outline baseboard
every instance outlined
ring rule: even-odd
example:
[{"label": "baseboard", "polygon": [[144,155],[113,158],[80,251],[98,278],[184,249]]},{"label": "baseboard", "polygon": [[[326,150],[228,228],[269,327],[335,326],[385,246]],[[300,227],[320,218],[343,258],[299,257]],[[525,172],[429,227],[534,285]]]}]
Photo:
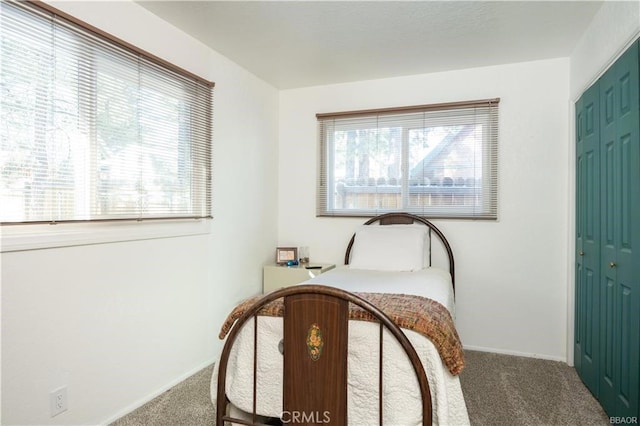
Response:
[{"label": "baseboard", "polygon": [[505,355],[521,356],[522,357],[542,359],[546,360],[557,361],[567,363],[567,359],[563,357],[532,353],[528,353],[508,350],[491,348],[482,347],[476,346],[469,346],[465,345],[464,348],[465,349],[476,351],[493,353]]},{"label": "baseboard", "polygon": [[98,423],[100,425],[109,425],[122,417],[134,411],[162,394],[170,389],[193,375],[198,372],[214,363],[218,359],[214,358],[211,358],[198,366],[176,378],[155,391],[129,405],[116,413],[105,420]]}]

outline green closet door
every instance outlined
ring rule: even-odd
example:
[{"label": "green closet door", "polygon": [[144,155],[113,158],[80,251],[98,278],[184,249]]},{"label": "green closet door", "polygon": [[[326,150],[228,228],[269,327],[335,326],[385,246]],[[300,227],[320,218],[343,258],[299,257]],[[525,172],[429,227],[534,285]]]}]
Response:
[{"label": "green closet door", "polygon": [[618,422],[624,419],[635,419],[639,418],[640,394],[640,218],[640,108],[640,41],[636,41],[594,85],[585,92],[576,105],[576,247],[578,251],[576,266],[575,363],[579,376],[601,403],[607,414]]},{"label": "green closet door", "polygon": [[583,381],[595,396],[598,396],[599,372],[599,298],[598,285],[600,273],[600,248],[599,244],[600,234],[599,201],[600,183],[599,166],[599,88],[597,83],[584,93],[576,105],[576,134],[577,138],[576,157],[577,174],[576,179],[576,246],[577,252],[576,261],[576,280],[575,351],[574,360],[576,368]]},{"label": "green closet door", "polygon": [[640,99],[638,42],[610,68],[600,80],[600,166],[601,188],[600,207],[601,221],[600,340],[600,370],[599,399],[608,415],[614,417],[638,417],[640,363],[640,277],[638,273],[640,232],[639,220],[640,212],[640,126],[639,103]]}]

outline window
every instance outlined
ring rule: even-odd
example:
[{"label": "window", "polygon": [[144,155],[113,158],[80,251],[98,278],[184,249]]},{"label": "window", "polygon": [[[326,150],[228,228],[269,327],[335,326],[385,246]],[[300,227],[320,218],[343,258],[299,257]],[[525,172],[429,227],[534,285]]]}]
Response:
[{"label": "window", "polygon": [[4,224],[195,218],[211,217],[211,113],[213,84],[165,62],[40,3],[3,1],[1,6],[0,39],[1,62],[0,71],[0,221]]},{"label": "window", "polygon": [[374,110],[318,114],[320,147],[320,170],[318,182],[318,216],[372,216],[391,211],[403,211],[434,218],[460,218],[497,219],[497,132],[499,99]]}]

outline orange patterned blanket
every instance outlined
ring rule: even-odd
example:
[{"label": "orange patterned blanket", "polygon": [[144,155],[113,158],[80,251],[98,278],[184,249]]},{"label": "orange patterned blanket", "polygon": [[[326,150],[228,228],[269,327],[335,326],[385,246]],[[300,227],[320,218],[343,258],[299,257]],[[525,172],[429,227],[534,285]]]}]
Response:
[{"label": "orange patterned blanket", "polygon": [[[419,296],[412,295],[381,293],[361,293],[354,293],[377,307],[383,312],[401,328],[412,330],[430,339],[439,353],[442,360],[453,375],[459,374],[464,369],[464,357],[461,343],[449,311],[442,305],[434,300]],[[258,295],[245,300],[235,307],[223,324],[218,338],[223,339],[231,329],[236,320],[251,306],[263,296]],[[284,312],[284,306],[283,299],[278,299],[264,306],[257,314],[267,316],[282,316]],[[376,322],[375,317],[356,305],[350,303],[350,319]]]}]

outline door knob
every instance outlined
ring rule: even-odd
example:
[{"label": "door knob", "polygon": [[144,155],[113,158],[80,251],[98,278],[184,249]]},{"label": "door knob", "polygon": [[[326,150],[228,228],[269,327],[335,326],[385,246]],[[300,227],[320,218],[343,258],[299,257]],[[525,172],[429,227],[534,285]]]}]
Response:
[{"label": "door knob", "polygon": [[585,253],[581,250],[578,252],[579,257],[580,256],[584,256]]},{"label": "door knob", "polygon": [[610,262],[609,265],[610,268],[614,268],[616,267],[616,263],[614,262]]}]

